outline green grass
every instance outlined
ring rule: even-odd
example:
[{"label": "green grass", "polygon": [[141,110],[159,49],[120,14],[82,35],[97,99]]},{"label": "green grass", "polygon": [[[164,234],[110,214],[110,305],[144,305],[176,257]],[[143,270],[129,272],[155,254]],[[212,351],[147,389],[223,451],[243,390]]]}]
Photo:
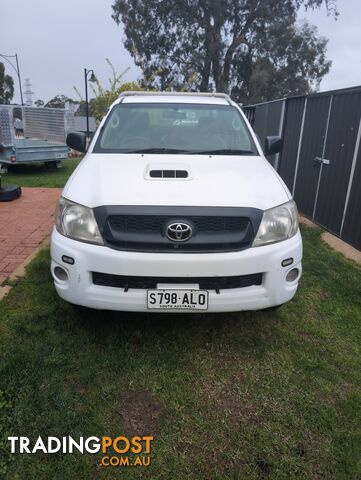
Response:
[{"label": "green grass", "polygon": [[75,158],[64,160],[62,169],[50,168],[44,165],[44,163],[33,163],[25,165],[9,165],[9,173],[2,175],[2,181],[4,185],[9,184],[14,184],[19,185],[22,187],[57,187],[62,188],[71,174],[78,164],[80,160]]},{"label": "green grass", "polygon": [[[49,251],[43,251],[29,267],[26,277],[20,280],[0,305],[0,476],[6,479],[117,479],[187,480],[330,479],[359,480],[361,475],[361,377],[360,352],[361,330],[361,269],[327,247],[320,239],[320,230],[304,228],[305,253],[304,274],[298,294],[293,301],[276,310],[212,315],[176,315],[138,314],[79,310],[59,299],[54,290],[49,272]],[[135,432],[155,436],[151,467],[98,469],[99,455],[11,455],[6,437],[10,435],[41,436],[117,435]]]}]

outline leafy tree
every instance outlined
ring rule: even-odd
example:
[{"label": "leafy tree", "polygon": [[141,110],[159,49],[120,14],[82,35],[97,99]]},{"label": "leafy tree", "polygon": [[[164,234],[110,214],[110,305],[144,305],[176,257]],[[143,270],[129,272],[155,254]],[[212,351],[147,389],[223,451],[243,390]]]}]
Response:
[{"label": "leafy tree", "polygon": [[51,108],[65,108],[65,105],[67,102],[72,103],[79,103],[64,95],[60,94],[61,95],[57,95],[46,103],[44,107]]},{"label": "leafy tree", "polygon": [[0,104],[9,104],[13,97],[14,93],[14,83],[13,79],[10,75],[6,74],[5,73],[5,68],[4,64],[0,62]]},{"label": "leafy tree", "polygon": [[[86,114],[86,105],[84,100],[81,100],[79,104],[79,106],[75,113],[76,116],[85,116]],[[96,99],[92,98],[88,101],[89,115],[90,116],[94,116],[95,100]]]},{"label": "leafy tree", "polygon": [[[120,73],[117,73],[113,65],[109,59],[105,59],[111,70],[111,76],[108,80],[108,87],[104,87],[96,77],[95,81],[90,86],[96,98],[89,100],[89,115],[93,115],[99,121],[104,117],[112,103],[119,97],[120,93],[129,90],[133,90],[135,91],[144,89],[138,82],[130,82],[122,83],[122,78],[129,69],[129,67]],[[75,86],[74,88],[81,100],[81,107],[85,114],[85,103],[78,89]]]},{"label": "leafy tree", "polygon": [[325,4],[329,13],[338,16],[334,0],[176,0],[172,2],[153,0],[113,0],[113,19],[124,24],[125,38],[124,44],[134,58],[136,64],[142,68],[145,78],[154,78],[151,85],[160,89],[174,88],[178,90],[187,85],[187,89],[204,91],[213,90],[230,93],[239,101],[258,100],[291,93],[306,93],[317,86],[330,67],[325,55],[327,40],[318,36],[316,28],[305,23],[300,25],[296,22],[297,13],[302,6],[306,8],[317,8]]},{"label": "leafy tree", "polygon": [[44,107],[44,101],[40,99],[37,100],[33,103],[38,107]]},{"label": "leafy tree", "polygon": [[117,99],[122,92],[127,91],[138,91],[144,89],[136,82],[132,81],[123,83],[117,86],[113,86],[108,89],[104,89],[97,81],[96,87],[92,87],[96,96],[94,102],[94,115],[96,119],[100,121],[104,116],[107,112],[112,103]]},{"label": "leafy tree", "polygon": [[[242,82],[238,85],[236,83],[232,85],[231,93],[236,100],[242,103],[253,103],[289,95],[306,94],[318,89],[319,83],[322,78],[329,70],[331,62],[326,59],[325,53],[327,42],[325,38],[318,38],[316,28],[305,22],[300,25],[296,25],[290,22],[282,21],[273,25],[271,38],[260,39],[258,44],[234,61],[234,74],[236,78],[241,78]],[[274,52],[271,57],[268,52]],[[257,50],[257,57],[254,51]]]}]

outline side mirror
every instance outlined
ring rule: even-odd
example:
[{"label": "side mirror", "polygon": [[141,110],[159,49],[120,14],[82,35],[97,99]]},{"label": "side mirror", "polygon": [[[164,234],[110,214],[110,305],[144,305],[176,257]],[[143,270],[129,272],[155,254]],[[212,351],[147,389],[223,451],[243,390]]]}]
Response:
[{"label": "side mirror", "polygon": [[278,153],[282,150],[283,144],[283,140],[281,137],[277,136],[267,136],[265,140],[265,148],[264,148],[266,156],[271,155]]},{"label": "side mirror", "polygon": [[86,134],[82,132],[73,131],[68,133],[66,139],[66,143],[68,147],[77,151],[84,153],[86,150]]}]

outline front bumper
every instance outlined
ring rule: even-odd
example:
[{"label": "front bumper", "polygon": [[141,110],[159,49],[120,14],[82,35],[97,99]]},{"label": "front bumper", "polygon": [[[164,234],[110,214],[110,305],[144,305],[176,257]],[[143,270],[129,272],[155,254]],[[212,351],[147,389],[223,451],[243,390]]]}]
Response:
[{"label": "front bumper", "polygon": [[[232,289],[223,289],[218,293],[214,290],[209,290],[209,305],[208,312],[218,312],[262,309],[282,304],[292,299],[296,292],[302,269],[301,265],[302,253],[302,240],[299,232],[291,239],[271,245],[247,249],[239,252],[205,253],[149,253],[120,251],[104,246],[93,245],[72,240],[61,235],[53,228],[51,245],[51,270],[54,280],[55,287],[60,297],[72,303],[98,309],[147,312],[147,292],[143,289],[130,289],[126,291],[120,288],[95,285],[92,281],[92,271],[117,275],[171,277],[198,277],[247,275],[254,273],[263,273],[263,281],[261,285]],[[54,270],[58,265],[68,273],[68,280],[62,281],[55,276]],[[296,267],[300,273],[293,282],[286,281],[287,272]],[[63,256],[73,257],[75,261],[72,266],[62,260]],[[282,260],[293,258],[293,264],[282,268]],[[188,310],[170,310],[174,312],[188,312]]]}]

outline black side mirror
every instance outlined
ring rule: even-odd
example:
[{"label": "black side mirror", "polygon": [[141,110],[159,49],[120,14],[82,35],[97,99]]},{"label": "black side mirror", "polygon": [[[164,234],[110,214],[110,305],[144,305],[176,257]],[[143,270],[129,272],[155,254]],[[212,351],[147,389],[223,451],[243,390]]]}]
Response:
[{"label": "black side mirror", "polygon": [[271,155],[278,153],[282,150],[283,144],[283,140],[281,137],[277,136],[267,136],[265,140],[265,148],[264,148],[266,156]]},{"label": "black side mirror", "polygon": [[66,143],[68,147],[77,151],[84,153],[86,150],[86,134],[82,132],[74,131],[68,133],[66,139]]}]

